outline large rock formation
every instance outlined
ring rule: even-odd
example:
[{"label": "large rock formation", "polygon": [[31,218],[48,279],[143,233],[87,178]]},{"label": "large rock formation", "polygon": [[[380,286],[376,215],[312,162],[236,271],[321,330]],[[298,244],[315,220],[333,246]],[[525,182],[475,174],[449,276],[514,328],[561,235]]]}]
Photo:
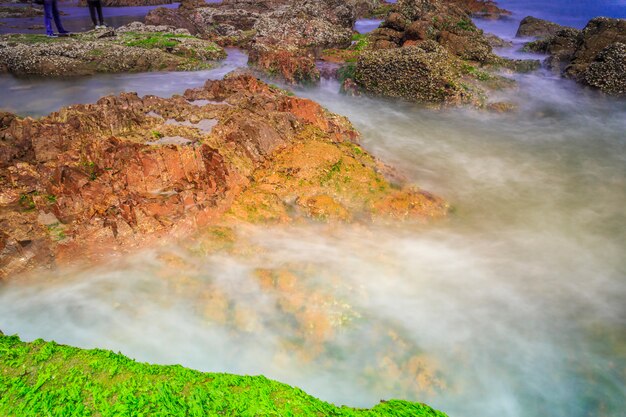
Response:
[{"label": "large rock formation", "polygon": [[309,0],[302,2],[271,0],[256,2],[244,0],[233,0],[214,5],[208,4],[203,7],[186,7],[184,3],[178,10],[159,8],[152,11],[146,16],[146,23],[156,25],[166,24],[187,29],[192,33],[213,37],[218,40],[225,37],[232,41],[249,40],[266,43],[279,43],[302,47],[326,47],[350,44],[351,30],[356,18],[354,5],[337,0]]},{"label": "large rock formation", "polygon": [[5,277],[33,265],[44,265],[82,255],[96,259],[113,247],[129,248],[151,242],[158,236],[190,233],[202,225],[225,221],[286,222],[301,218],[333,220],[365,219],[377,216],[389,217],[442,216],[447,206],[439,199],[415,189],[392,186],[382,173],[385,167],[356,145],[357,133],[345,118],[331,114],[312,101],[291,96],[248,75],[238,75],[219,81],[208,81],[204,87],[185,91],[185,95],[167,99],[150,96],[141,98],[131,93],[102,98],[97,104],[71,106],[38,120],[5,114],[0,118],[0,271]]},{"label": "large rock formation", "polygon": [[580,34],[573,57],[571,64],[566,70],[566,74],[575,79],[580,79],[584,77],[584,73],[590,64],[595,61],[599,54],[612,44],[619,43],[626,44],[626,19],[615,19],[599,17],[591,20],[586,26]]},{"label": "large rock formation", "polygon": [[18,75],[65,76],[87,75],[99,72],[136,72],[172,70],[196,70],[210,67],[213,61],[225,58],[226,54],[223,49],[212,42],[194,37],[187,32],[165,27],[152,27],[137,23],[119,29],[117,32],[111,29],[91,32],[77,36],[53,39],[40,35],[10,35],[0,36],[0,72],[6,72]]}]

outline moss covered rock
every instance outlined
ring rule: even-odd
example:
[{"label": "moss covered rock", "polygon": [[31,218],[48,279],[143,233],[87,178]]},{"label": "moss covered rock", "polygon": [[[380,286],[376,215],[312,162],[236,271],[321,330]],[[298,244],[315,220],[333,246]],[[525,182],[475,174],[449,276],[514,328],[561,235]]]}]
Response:
[{"label": "moss covered rock", "polygon": [[122,355],[103,350],[84,350],[41,340],[30,343],[23,342],[16,336],[4,336],[0,334],[0,414],[9,417],[51,416],[56,417],[91,416],[148,415],[156,417],[224,415],[233,416],[283,415],[322,416],[382,416],[445,417],[444,413],[439,412],[424,404],[395,400],[383,402],[369,410],[340,407],[318,400],[299,389],[259,376],[242,376],[214,373],[204,373],[177,366],[159,366],[136,362]]}]

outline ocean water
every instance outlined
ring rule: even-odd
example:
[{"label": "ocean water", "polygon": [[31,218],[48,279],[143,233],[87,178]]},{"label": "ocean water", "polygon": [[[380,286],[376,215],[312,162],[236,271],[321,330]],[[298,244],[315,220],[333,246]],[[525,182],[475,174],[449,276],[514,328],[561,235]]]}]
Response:
[{"label": "ocean water", "polygon": [[[207,236],[203,233],[128,257],[113,256],[107,265],[77,267],[38,273],[7,282],[0,289],[0,330],[32,340],[40,337],[87,348],[98,347],[119,351],[139,360],[165,364],[177,363],[205,371],[262,374],[300,387],[326,401],[354,406],[372,406],[381,399],[398,398],[427,402],[454,417],[587,417],[623,417],[626,405],[626,101],[611,99],[541,71],[516,77],[519,87],[502,97],[518,104],[518,111],[498,115],[469,109],[430,110],[416,105],[338,94],[338,83],[325,79],[319,87],[295,90],[295,94],[315,99],[331,111],[348,116],[361,133],[364,148],[398,169],[410,183],[446,198],[454,208],[448,219],[423,224],[359,225],[240,226],[234,229],[234,244],[216,253],[205,251]],[[143,94],[172,95],[245,63],[245,57],[233,50],[225,66],[212,72],[99,76],[77,81],[37,81],[0,77],[0,89],[22,93],[3,95],[0,106],[25,114],[45,114],[63,104],[94,101],[99,94],[138,89]],[[559,13],[558,3],[541,3],[530,13],[540,17]],[[532,2],[501,2],[523,16]],[[515,19],[501,21],[500,34],[516,32]]]}]

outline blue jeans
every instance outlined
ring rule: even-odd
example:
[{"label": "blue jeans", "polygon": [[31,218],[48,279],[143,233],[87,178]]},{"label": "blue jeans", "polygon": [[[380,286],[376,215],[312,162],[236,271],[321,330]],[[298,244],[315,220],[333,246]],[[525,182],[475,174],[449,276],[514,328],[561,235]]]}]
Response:
[{"label": "blue jeans", "polygon": [[50,35],[54,34],[52,27],[52,19],[54,19],[55,24],[59,33],[67,33],[63,26],[61,22],[59,13],[57,5],[57,0],[44,0],[44,20],[47,34]]}]

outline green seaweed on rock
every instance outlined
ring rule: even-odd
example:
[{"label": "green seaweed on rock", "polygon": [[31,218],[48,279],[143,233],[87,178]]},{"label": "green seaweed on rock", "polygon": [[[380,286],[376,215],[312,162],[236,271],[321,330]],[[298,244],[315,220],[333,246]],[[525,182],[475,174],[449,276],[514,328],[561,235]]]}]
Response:
[{"label": "green seaweed on rock", "polygon": [[25,417],[34,416],[153,416],[210,416],[214,415],[249,416],[384,416],[447,417],[443,413],[423,404],[397,400],[382,402],[371,409],[357,409],[336,406],[317,399],[296,388],[259,376],[243,376],[215,373],[204,373],[179,366],[161,366],[136,362],[122,355],[101,349],[85,350],[40,340],[29,343],[23,342],[16,336],[4,336],[0,331],[0,415]]}]

